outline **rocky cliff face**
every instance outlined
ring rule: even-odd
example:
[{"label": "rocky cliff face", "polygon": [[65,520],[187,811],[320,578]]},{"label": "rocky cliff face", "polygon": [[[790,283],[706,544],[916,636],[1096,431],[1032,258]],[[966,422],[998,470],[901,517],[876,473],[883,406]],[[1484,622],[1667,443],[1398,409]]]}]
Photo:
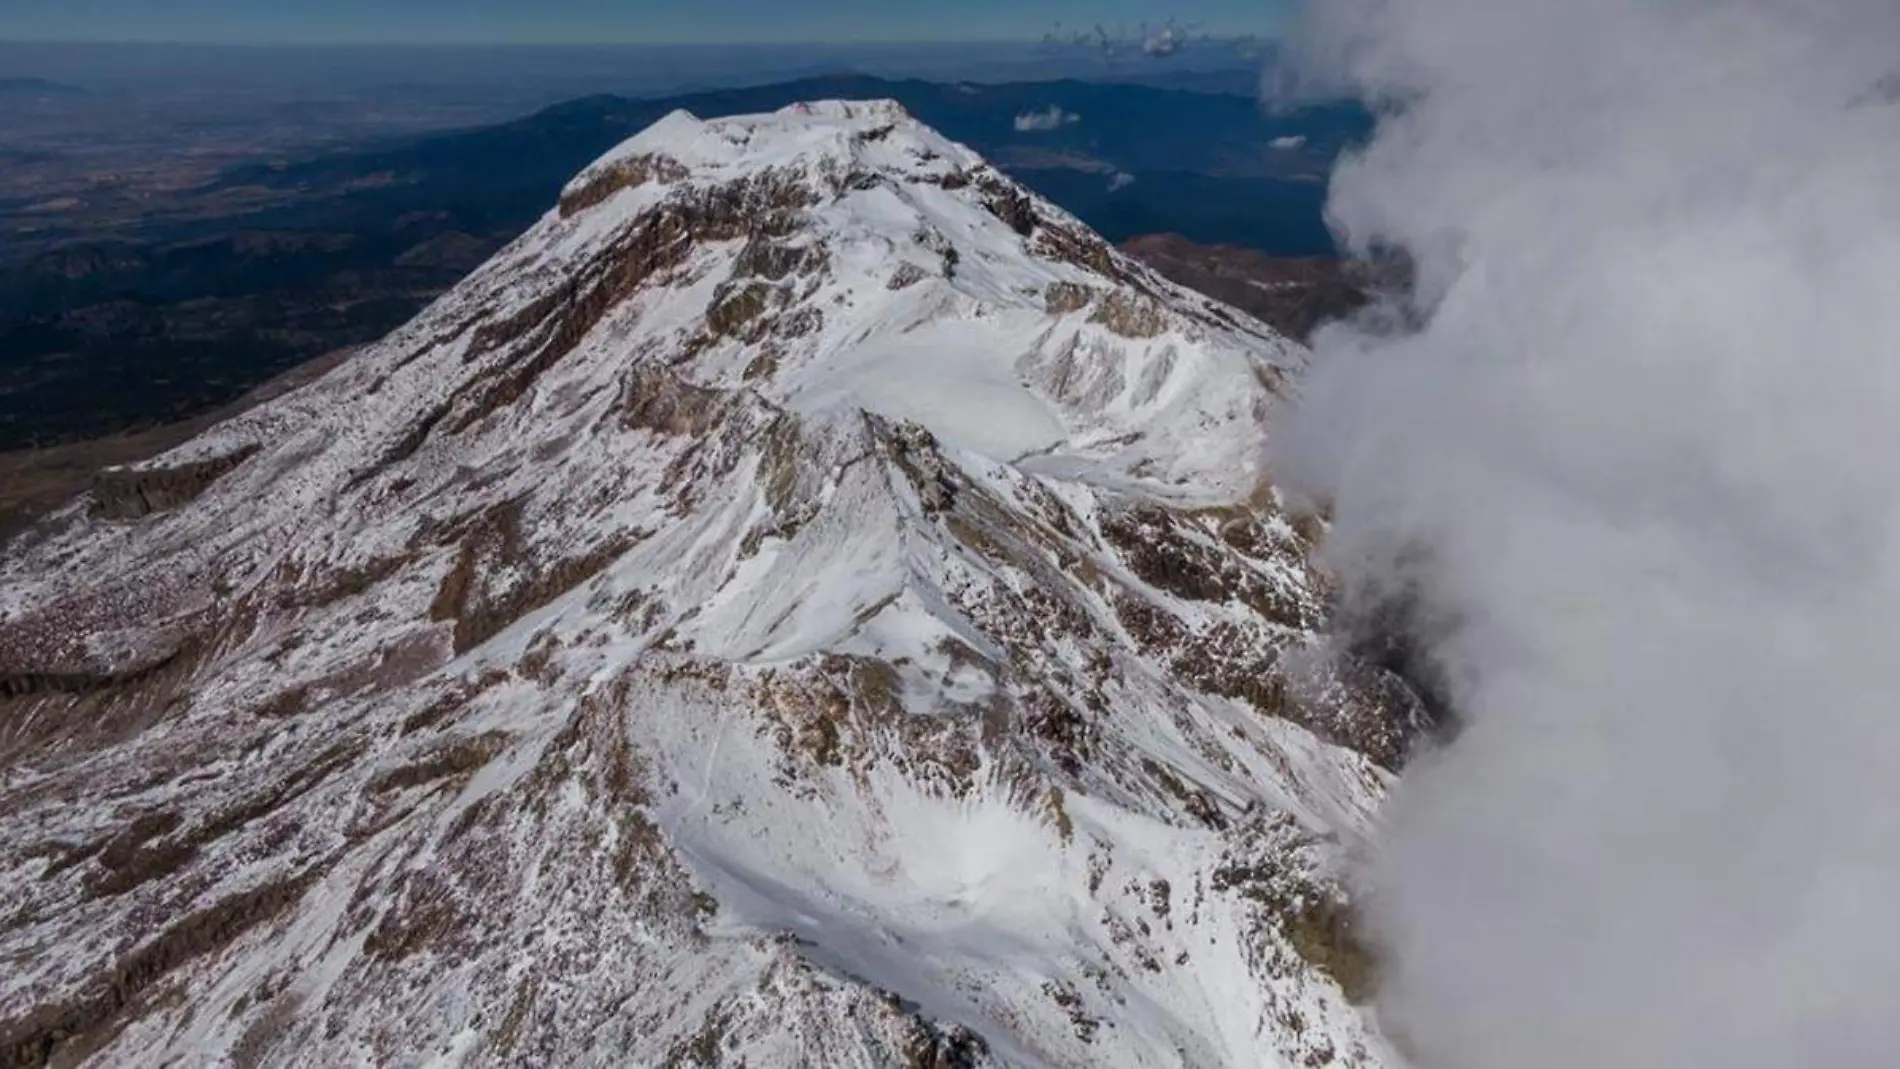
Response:
[{"label": "rocky cliff face", "polygon": [[889,103],[827,103],[709,124],[676,113],[587,170],[543,222],[411,324],[308,387],[248,412],[153,463],[190,484],[153,493],[117,475],[0,563],[0,850],[17,889],[0,908],[0,1064],[379,1063],[913,1066],[1397,1065],[1360,1007],[1373,973],[1339,877],[1418,726],[1403,686],[1324,647],[1325,581],[1307,562],[1314,526],[1286,513],[1259,470],[1272,400],[1302,354],[1254,320],[1166,283]]}]

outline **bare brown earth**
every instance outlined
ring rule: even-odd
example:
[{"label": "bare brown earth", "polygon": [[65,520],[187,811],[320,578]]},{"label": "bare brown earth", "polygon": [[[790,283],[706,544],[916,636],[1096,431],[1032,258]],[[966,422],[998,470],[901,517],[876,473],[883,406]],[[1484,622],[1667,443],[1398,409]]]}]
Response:
[{"label": "bare brown earth", "polygon": [[1202,245],[1174,233],[1137,236],[1123,243],[1122,250],[1173,281],[1248,312],[1288,336],[1305,342],[1321,324],[1352,314],[1369,302],[1377,281],[1375,270],[1351,261],[1328,257],[1281,258],[1240,246]]},{"label": "bare brown earth", "polygon": [[88,487],[98,472],[111,466],[132,464],[157,456],[185,442],[216,423],[317,379],[338,364],[355,350],[339,350],[299,366],[261,384],[235,402],[195,418],[150,429],[50,447],[0,453],[0,552],[9,539],[41,516],[63,505]]}]

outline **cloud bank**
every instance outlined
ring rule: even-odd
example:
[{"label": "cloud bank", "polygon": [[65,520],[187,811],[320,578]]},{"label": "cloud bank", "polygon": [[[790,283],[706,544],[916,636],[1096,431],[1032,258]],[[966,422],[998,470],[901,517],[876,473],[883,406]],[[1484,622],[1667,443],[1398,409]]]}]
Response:
[{"label": "cloud bank", "polygon": [[1067,111],[1052,103],[1044,109],[1028,111],[1015,116],[1013,124],[1016,132],[1049,132],[1080,121],[1079,114]]},{"label": "cloud bank", "polygon": [[1358,247],[1401,246],[1416,260],[1419,329],[1401,333],[1363,324],[1331,328],[1273,458],[1286,480],[1335,508],[1330,551],[1352,609],[1402,602],[1464,725],[1454,740],[1407,771],[1371,878],[1374,919],[1390,959],[1380,1012],[1426,1069],[1774,1069],[1802,1065],[1900,1065],[1900,684],[1900,91],[1900,3],[1869,0],[1327,0],[1310,5],[1296,38],[1309,82],[1354,87],[1388,109],[1375,141],[1336,173],[1330,209],[1337,228]]}]

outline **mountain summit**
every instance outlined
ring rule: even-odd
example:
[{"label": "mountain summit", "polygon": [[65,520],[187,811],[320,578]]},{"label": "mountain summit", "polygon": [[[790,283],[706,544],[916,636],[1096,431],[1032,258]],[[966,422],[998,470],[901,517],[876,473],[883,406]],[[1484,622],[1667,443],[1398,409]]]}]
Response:
[{"label": "mountain summit", "polygon": [[144,465],[102,473],[92,493],[14,543],[0,567],[0,857],[14,877],[0,915],[0,1055],[7,1064],[886,1066],[1377,1066],[1398,1064],[1359,1006],[1371,973],[1336,874],[1385,792],[1415,720],[1402,686],[1323,647],[1324,578],[1307,564],[1312,529],[1285,513],[1260,472],[1270,406],[1303,351],[1242,314],[1165,282],[890,102],[824,102],[710,123],[676,112],[583,171],[539,224],[406,327],[319,379]]}]

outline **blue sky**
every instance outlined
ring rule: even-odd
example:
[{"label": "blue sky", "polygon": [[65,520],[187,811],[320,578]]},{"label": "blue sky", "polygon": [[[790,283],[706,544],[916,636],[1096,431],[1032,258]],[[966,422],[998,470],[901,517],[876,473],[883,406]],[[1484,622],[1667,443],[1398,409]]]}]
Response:
[{"label": "blue sky", "polygon": [[1037,37],[1059,22],[1066,27],[1158,25],[1171,18],[1219,33],[1270,32],[1280,0],[1185,0],[1175,3],[1134,0],[629,0],[0,0],[0,39],[109,40],[221,42],[481,42],[506,43],[648,42],[907,41],[1024,39]]}]

